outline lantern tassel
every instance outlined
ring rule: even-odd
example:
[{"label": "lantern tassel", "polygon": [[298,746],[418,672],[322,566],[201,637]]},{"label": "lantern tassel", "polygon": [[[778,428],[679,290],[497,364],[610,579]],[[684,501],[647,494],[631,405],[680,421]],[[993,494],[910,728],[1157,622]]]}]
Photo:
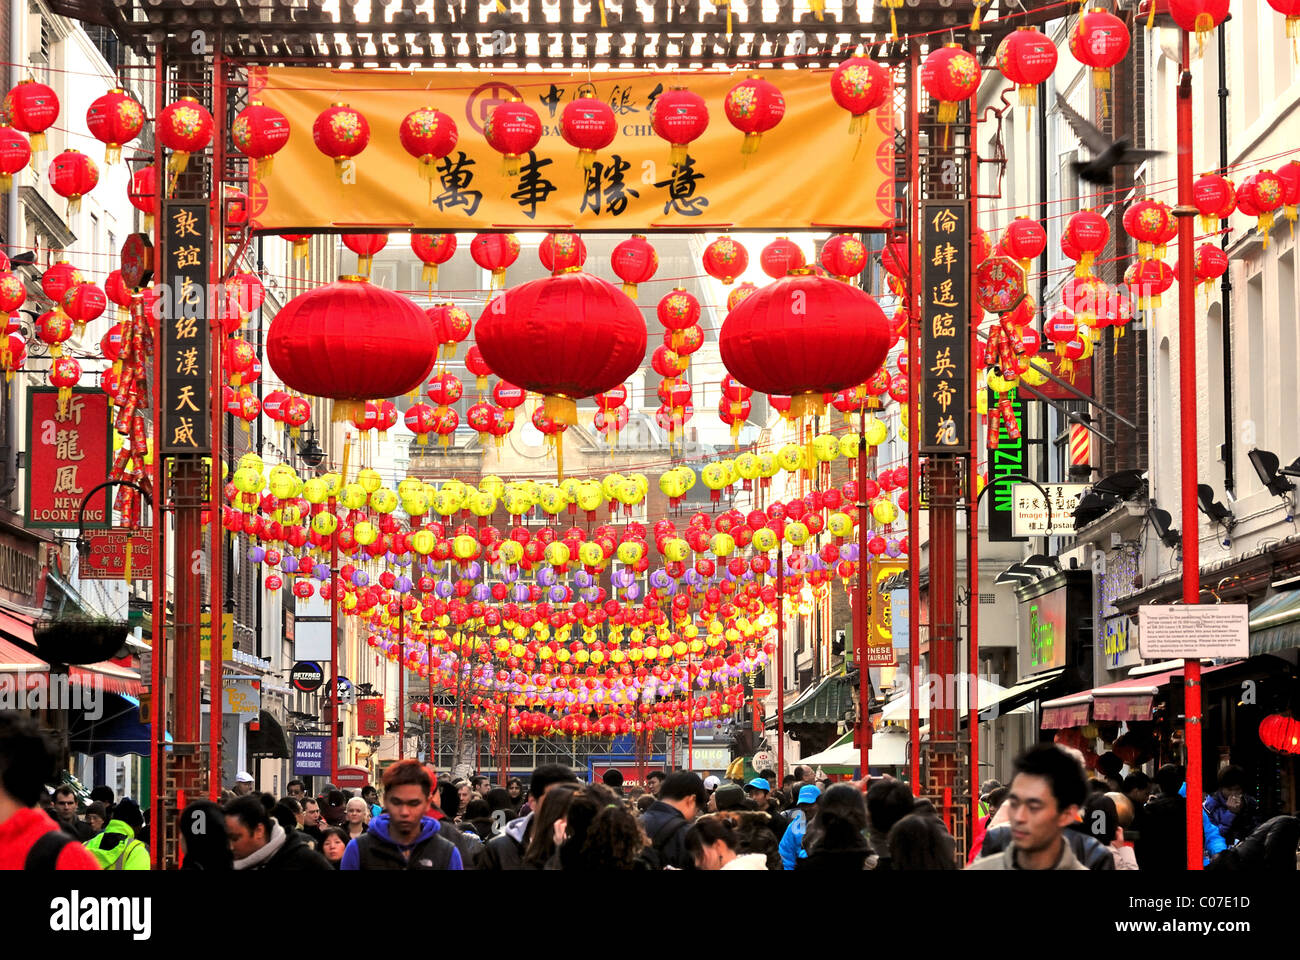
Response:
[{"label": "lantern tassel", "polygon": [[293,260],[304,260],[308,259],[310,239],[301,239],[293,241]]},{"label": "lantern tassel", "polygon": [[634,300],[637,299],[638,288],[636,283],[622,283],[622,292],[630,298]]},{"label": "lantern tassel", "polygon": [[755,132],[749,132],[744,135],[741,153],[745,156],[752,155],[758,151],[761,141],[761,133]]},{"label": "lantern tassel", "polygon": [[120,144],[110,144],[106,144],[105,155],[105,165],[113,165],[120,162],[121,148]]},{"label": "lantern tassel", "polygon": [[544,399],[544,406],[545,414],[549,419],[567,425],[577,425],[577,409],[575,401],[567,397],[552,395],[547,395]]},{"label": "lantern tassel", "polygon": [[974,13],[970,27],[970,31],[979,31],[981,22],[983,10],[981,4],[976,0]]},{"label": "lantern tassel", "polygon": [[426,263],[422,267],[422,282],[428,285],[432,293],[433,286],[437,283],[438,273],[438,265],[435,263]]},{"label": "lantern tassel", "polygon": [[128,537],[126,545],[123,574],[123,580],[129,585],[132,580],[132,574],[133,544],[132,540]]},{"label": "lantern tassel", "polygon": [[259,179],[268,179],[272,176],[273,162],[273,155],[268,155],[256,159],[256,174]]},{"label": "lantern tassel", "polygon": [[502,175],[508,177],[514,177],[519,175],[521,157],[517,154],[508,153],[503,155],[502,160]]},{"label": "lantern tassel", "polygon": [[12,174],[5,172],[0,172],[0,190],[7,192],[12,189],[12,183],[13,179]]},{"label": "lantern tassel", "polygon": [[606,10],[604,0],[598,0],[599,13],[600,17],[600,26],[605,29],[608,26],[607,21]]},{"label": "lantern tassel", "polygon": [[688,146],[685,144],[673,144],[670,151],[670,165],[675,168],[684,166],[688,158]]},{"label": "lantern tassel", "polygon": [[1156,12],[1156,0],[1149,0],[1149,11],[1145,29],[1149,30],[1153,30]]},{"label": "lantern tassel", "polygon": [[363,418],[365,414],[365,400],[335,400],[332,405],[331,418],[331,423],[342,423],[349,422],[356,418]]},{"label": "lantern tassel", "polygon": [[[498,267],[493,269],[492,274],[492,289],[504,289],[505,283],[506,267]],[[454,356],[455,347],[453,343],[449,356]]]},{"label": "lantern tassel", "polygon": [[67,215],[70,218],[79,214],[81,207],[81,196],[75,196],[70,198],[67,207]]}]

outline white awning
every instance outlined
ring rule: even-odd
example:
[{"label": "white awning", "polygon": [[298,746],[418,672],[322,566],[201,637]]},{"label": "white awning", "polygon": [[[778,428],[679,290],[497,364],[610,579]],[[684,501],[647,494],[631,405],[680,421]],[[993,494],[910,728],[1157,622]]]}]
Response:
[{"label": "white awning", "polygon": [[[964,713],[968,709],[969,685],[968,675],[956,675],[949,686],[943,687],[935,680],[929,682],[922,688],[919,703],[919,717],[924,720],[929,718],[931,703],[950,706],[955,698],[958,711]],[[879,718],[887,722],[908,723],[911,705],[911,690],[886,704]],[[983,707],[1001,701],[1008,693],[1007,688],[978,677],[977,706]]]},{"label": "white awning", "polygon": [[[868,758],[870,767],[903,766],[907,764],[908,737],[905,731],[888,730],[878,731],[873,736]],[[853,770],[858,769],[860,758],[859,749],[853,745],[853,733],[850,731],[824,751],[806,758],[800,758],[799,763],[807,766]]]}]

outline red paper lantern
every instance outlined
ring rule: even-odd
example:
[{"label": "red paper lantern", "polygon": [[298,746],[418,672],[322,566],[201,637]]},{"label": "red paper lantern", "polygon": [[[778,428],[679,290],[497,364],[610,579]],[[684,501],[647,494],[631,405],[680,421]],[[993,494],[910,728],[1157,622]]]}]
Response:
[{"label": "red paper lantern", "polygon": [[347,170],[347,163],[361,153],[367,146],[370,138],[370,126],[365,116],[345,103],[334,103],[318,115],[313,124],[313,142],[319,151],[333,160],[336,176],[342,181]]},{"label": "red paper lantern", "polygon": [[1285,16],[1286,37],[1294,39],[1300,36],[1300,0],[1267,0],[1270,7],[1277,12]]},{"label": "red paper lantern", "polygon": [[791,409],[797,418],[810,406],[824,408],[824,395],[866,381],[879,367],[888,348],[889,323],[873,298],[859,288],[807,273],[780,279],[747,298],[726,316],[719,340],[721,357],[728,372],[745,385],[764,393],[794,396]]},{"label": "red paper lantern", "polygon": [[1272,714],[1262,720],[1258,729],[1259,740],[1268,748],[1276,752],[1288,754],[1300,754],[1300,721],[1281,714]]},{"label": "red paper lantern", "polygon": [[723,236],[708,244],[703,254],[703,265],[706,272],[712,277],[725,284],[730,284],[747,269],[749,260],[747,251],[743,245],[729,236]]},{"label": "red paper lantern", "polygon": [[1091,275],[1070,278],[1063,287],[1061,295],[1064,304],[1080,322],[1090,325],[1094,323],[1097,317],[1107,315],[1111,289],[1103,280]]},{"label": "red paper lantern", "polygon": [[999,243],[999,248],[1009,256],[1017,260],[1025,271],[1030,270],[1031,262],[1042,254],[1046,245],[1046,233],[1040,222],[1027,216],[1018,216],[1008,224]]},{"label": "red paper lantern", "polygon": [[1080,13],[1069,35],[1070,50],[1077,61],[1091,69],[1092,84],[1095,89],[1111,89],[1111,68],[1120,62],[1128,52],[1131,40],[1127,25],[1118,17],[1106,11],[1095,9]]},{"label": "red paper lantern", "polygon": [[656,98],[651,109],[652,125],[656,135],[671,144],[670,163],[675,168],[683,165],[688,161],[688,145],[701,136],[707,127],[709,119],[707,106],[703,98],[683,87],[671,87]]},{"label": "red paper lantern", "polygon": [[58,389],[57,399],[61,413],[66,415],[73,388],[78,384],[81,374],[80,364],[73,357],[62,356],[55,358],[49,374],[49,383]]},{"label": "red paper lantern", "polygon": [[155,121],[156,135],[164,147],[172,152],[167,161],[170,194],[178,178],[187,168],[190,155],[206,148],[211,141],[213,130],[213,120],[207,109],[193,97],[184,97],[164,108]]},{"label": "red paper lantern", "polygon": [[254,98],[248,106],[236,116],[231,129],[232,142],[239,151],[256,162],[256,176],[262,179],[271,177],[274,156],[287,143],[291,132],[289,123],[284,114]]},{"label": "red paper lantern", "polygon": [[868,113],[881,107],[889,100],[893,89],[892,79],[886,68],[867,57],[854,57],[841,62],[832,73],[830,83],[832,96],[836,104],[850,113],[849,133],[861,136],[865,128],[864,119]]},{"label": "red paper lantern", "polygon": [[520,243],[513,233],[480,233],[475,236],[470,244],[471,257],[478,266],[492,272],[491,289],[498,289],[504,287],[506,269],[514,263],[520,253]]},{"label": "red paper lantern", "polygon": [[1300,161],[1292,160],[1279,167],[1276,174],[1282,185],[1284,211],[1286,218],[1294,224],[1297,218],[1297,207],[1300,203]]},{"label": "red paper lantern", "polygon": [[358,257],[357,271],[360,275],[368,277],[371,271],[374,257],[377,253],[383,250],[387,243],[389,236],[385,233],[361,233],[359,234],[344,234],[340,237],[344,245]]},{"label": "red paper lantern", "polygon": [[760,266],[767,275],[775,279],[785,278],[791,271],[805,267],[806,262],[802,251],[797,244],[785,237],[779,237],[761,249]]},{"label": "red paper lantern", "polygon": [[227,310],[233,313],[242,326],[243,319],[262,307],[265,300],[265,289],[260,279],[254,274],[244,271],[238,271],[225,282],[223,291]]},{"label": "red paper lantern", "polygon": [[821,265],[835,278],[845,282],[862,273],[866,266],[867,254],[866,247],[855,237],[846,233],[831,237],[824,245],[820,257]]},{"label": "red paper lantern", "polygon": [[1195,255],[1194,269],[1197,280],[1203,284],[1207,295],[1212,293],[1214,282],[1225,274],[1229,265],[1228,257],[1221,248],[1211,243],[1202,243],[1196,248]]},{"label": "red paper lantern", "polygon": [[21,367],[26,357],[26,341],[19,334],[13,333],[8,335],[0,334],[0,369],[4,370],[7,381],[11,380],[13,372]]},{"label": "red paper lantern", "polygon": [[132,206],[144,214],[144,233],[152,233],[154,219],[158,212],[159,206],[156,168],[152,165],[147,165],[137,170],[132,174],[128,191],[128,198]]},{"label": "red paper lantern", "polygon": [[754,154],[758,149],[762,134],[776,127],[784,116],[786,106],[784,96],[774,84],[755,75],[750,76],[730,89],[724,100],[724,110],[729,121],[745,135],[742,145],[742,155]]},{"label": "red paper lantern", "polygon": [[1036,106],[1038,86],[1050,77],[1058,61],[1058,51],[1051,39],[1034,27],[1019,27],[1003,38],[997,50],[996,59],[998,68],[1007,80],[1016,84],[1019,92],[1019,101],[1022,106]]},{"label": "red paper lantern", "polygon": [[590,91],[583,91],[578,97],[567,104],[561,114],[559,125],[560,134],[566,143],[579,149],[579,156],[584,170],[591,170],[597,153],[612,143],[618,131],[617,118],[609,104],[599,99]]},{"label": "red paper lantern", "polygon": [[312,411],[310,403],[304,398],[299,396],[291,396],[284,404],[283,420],[290,428],[290,436],[296,438],[299,434],[300,428],[308,422]]},{"label": "red paper lantern", "polygon": [[292,255],[294,260],[308,260],[310,243],[313,234],[293,234],[283,233],[278,236],[291,243]]},{"label": "red paper lantern", "polygon": [[1091,274],[1096,257],[1103,252],[1109,239],[1110,229],[1107,220],[1092,210],[1084,209],[1072,215],[1065,228],[1064,235],[1079,255],[1075,270],[1076,277],[1084,277]]},{"label": "red paper lantern", "polygon": [[110,165],[120,161],[121,146],[136,138],[145,123],[145,115],[142,106],[121,89],[114,88],[95,100],[87,110],[86,121],[90,133],[97,139],[106,144],[105,163]]},{"label": "red paper lantern", "polygon": [[587,255],[585,244],[577,234],[569,233],[547,233],[539,246],[539,258],[544,268],[554,274],[582,267],[585,262]]},{"label": "red paper lantern", "polygon": [[364,405],[364,400],[397,396],[418,388],[434,365],[436,353],[432,324],[423,311],[407,298],[375,286],[361,278],[347,278],[315,288],[292,299],[273,318],[266,342],[266,358],[286,387],[309,395],[335,399],[333,421],[344,422]]},{"label": "red paper lantern", "polygon": [[654,248],[643,235],[634,235],[616,246],[611,255],[611,265],[615,273],[623,283],[623,293],[636,300],[638,284],[648,282],[654,275],[660,262]]},{"label": "red paper lantern", "polygon": [[0,190],[9,191],[12,187],[12,177],[28,165],[33,155],[27,138],[14,128],[9,126],[0,126]]},{"label": "red paper lantern", "polygon": [[1137,261],[1128,267],[1124,276],[1124,282],[1137,298],[1138,309],[1159,308],[1162,302],[1162,295],[1174,282],[1175,276],[1171,267],[1163,261],[1157,260]]},{"label": "red paper lantern", "polygon": [[5,100],[5,113],[9,116],[11,125],[19,131],[29,135],[32,154],[42,154],[46,148],[45,132],[57,119],[59,112],[59,101],[54,91],[48,86],[33,79],[26,79],[18,82],[8,93]]},{"label": "red paper lantern", "polygon": [[640,312],[630,299],[608,282],[578,271],[522,284],[488,304],[477,323],[476,338],[485,360],[500,376],[524,388],[546,395],[547,415],[565,424],[576,423],[576,399],[602,392],[626,381],[638,368],[645,354],[647,334]]},{"label": "red paper lantern", "polygon": [[465,362],[468,372],[474,375],[476,379],[476,387],[480,394],[487,389],[487,380],[494,373],[483,358],[481,352],[476,345],[471,345],[467,351]]},{"label": "red paper lantern", "polygon": [[410,247],[423,264],[422,281],[431,287],[437,282],[438,266],[448,261],[455,253],[457,242],[455,233],[423,233],[415,232],[410,235]]},{"label": "red paper lantern", "polygon": [[455,357],[458,344],[467,338],[472,328],[472,318],[464,309],[451,303],[442,303],[429,308],[425,311],[432,324],[435,343],[441,346],[443,359],[451,359]]},{"label": "red paper lantern", "polygon": [[978,89],[981,73],[977,57],[957,44],[951,43],[930,51],[922,65],[921,82],[927,93],[939,103],[937,118],[940,123],[948,124],[956,121],[959,103],[970,99]]},{"label": "red paper lantern", "polygon": [[[11,315],[18,311],[26,299],[26,289],[20,278],[11,272],[5,271],[0,274],[0,323],[7,328]],[[3,344],[3,334],[10,331],[0,331],[0,344]]]},{"label": "red paper lantern", "polygon": [[1227,178],[1214,173],[1206,173],[1197,178],[1193,185],[1193,203],[1200,214],[1202,230],[1207,233],[1218,229],[1218,220],[1228,217],[1235,207],[1236,189]]},{"label": "red paper lantern", "polygon": [[1143,260],[1150,259],[1155,255],[1156,245],[1164,241],[1170,226],[1174,221],[1172,213],[1166,204],[1148,199],[1140,199],[1129,205],[1123,216],[1123,225],[1125,230],[1138,244],[1138,257]]},{"label": "red paper lantern", "polygon": [[395,404],[391,400],[385,399],[377,402],[378,412],[376,427],[378,431],[380,440],[386,440],[388,431],[396,424],[398,417],[398,412]]},{"label": "red paper lantern", "polygon": [[1174,21],[1184,30],[1197,35],[1198,47],[1203,45],[1205,36],[1218,27],[1229,15],[1229,0],[1167,0],[1169,12]]},{"label": "red paper lantern", "polygon": [[68,200],[67,212],[69,217],[76,215],[80,209],[80,201],[83,195],[91,191],[98,182],[99,174],[97,166],[89,156],[73,149],[68,149],[59,154],[52,160],[48,170],[49,181],[55,192]]},{"label": "red paper lantern", "polygon": [[1269,244],[1269,237],[1274,221],[1274,212],[1283,205],[1284,186],[1277,174],[1270,170],[1263,170],[1247,178],[1241,185],[1238,195],[1238,205],[1240,210],[1243,199],[1254,209],[1257,220],[1257,227],[1266,249]]},{"label": "red paper lantern", "polygon": [[107,305],[107,298],[103,290],[92,283],[79,283],[70,288],[65,294],[61,302],[62,310],[76,323],[78,335],[83,333],[86,325],[101,316]]},{"label": "red paper lantern", "polygon": [[70,288],[77,284],[85,282],[79,271],[66,260],[61,260],[46,270],[41,279],[42,290],[49,299],[57,305],[61,304],[64,296]]},{"label": "red paper lantern", "polygon": [[493,399],[497,405],[503,409],[505,422],[508,426],[514,423],[514,410],[523,405],[527,397],[527,393],[523,388],[501,379],[494,387],[492,393]]},{"label": "red paper lantern", "polygon": [[758,288],[754,283],[744,282],[735,287],[728,295],[727,302],[727,307],[728,311],[732,310],[749,296],[756,292]]},{"label": "red paper lantern", "polygon": [[431,184],[437,177],[436,164],[454,149],[458,141],[458,131],[452,117],[430,106],[426,106],[415,110],[406,115],[399,126],[399,139],[404,149],[417,160],[419,177]]},{"label": "red paper lantern", "polygon": [[492,110],[484,124],[484,135],[489,145],[503,155],[502,172],[504,176],[518,176],[521,158],[535,148],[543,133],[541,121],[536,111],[517,97],[510,97]]},{"label": "red paper lantern", "polygon": [[444,372],[433,374],[426,386],[426,393],[436,406],[443,407],[457,403],[463,395],[463,385],[459,378],[452,374]]},{"label": "red paper lantern", "polygon": [[40,315],[37,319],[34,326],[35,332],[38,338],[49,346],[51,356],[56,358],[62,355],[62,344],[70,338],[73,332],[73,324],[70,318],[60,310],[51,310]]},{"label": "red paper lantern", "polygon": [[277,388],[266,393],[262,401],[262,410],[272,421],[282,424],[286,422],[286,410],[290,395],[286,392]]}]

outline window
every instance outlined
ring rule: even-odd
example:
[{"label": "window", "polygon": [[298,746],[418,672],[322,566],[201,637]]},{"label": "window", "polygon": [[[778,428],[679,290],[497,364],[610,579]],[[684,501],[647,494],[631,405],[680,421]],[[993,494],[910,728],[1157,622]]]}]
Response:
[{"label": "window", "polygon": [[[1224,377],[1223,365],[1224,339],[1221,305],[1216,302],[1211,305],[1207,313],[1207,347],[1208,377],[1211,384],[1218,382]],[[1230,389],[1230,384],[1224,382],[1221,389],[1209,389],[1209,428],[1208,441],[1212,451],[1218,452],[1221,445],[1229,439],[1224,436],[1225,424],[1225,410],[1224,401]],[[1222,463],[1223,457],[1220,453],[1216,458]]]},{"label": "window", "polygon": [[[1242,422],[1242,436],[1243,442],[1242,463],[1247,452],[1255,446],[1268,447],[1266,438],[1268,377],[1267,372],[1270,367],[1264,329],[1265,317],[1262,271],[1257,273],[1247,281],[1247,304],[1245,320],[1247,335],[1245,345],[1247,354],[1244,358],[1244,380],[1248,386],[1246,415]],[[1242,471],[1254,490],[1259,490],[1259,481],[1252,471]]]}]

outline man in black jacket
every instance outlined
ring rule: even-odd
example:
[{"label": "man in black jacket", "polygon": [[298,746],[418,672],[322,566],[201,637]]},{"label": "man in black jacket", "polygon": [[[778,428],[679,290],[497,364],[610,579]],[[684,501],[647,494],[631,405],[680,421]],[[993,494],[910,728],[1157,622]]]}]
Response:
[{"label": "man in black jacket", "polygon": [[54,789],[53,805],[56,821],[64,833],[83,843],[93,838],[94,832],[90,825],[77,817],[77,797],[75,792],[70,786],[64,785]]},{"label": "man in black jacket", "polygon": [[1155,780],[1161,792],[1136,813],[1134,825],[1137,835],[1133,845],[1140,871],[1180,872],[1186,869],[1187,862],[1186,841],[1186,799],[1179,794],[1185,776],[1182,766],[1167,763],[1156,772]]},{"label": "man in black jacket", "polygon": [[709,798],[700,776],[690,771],[678,771],[668,776],[664,782],[658,800],[649,807],[640,819],[643,830],[652,844],[646,855],[655,867],[662,868],[693,869],[694,861],[687,849],[685,841],[686,830],[698,814],[703,812]]},{"label": "man in black jacket", "polygon": [[307,871],[332,871],[331,867],[322,855],[311,848],[299,831],[288,832],[270,816],[257,796],[245,796],[232,801],[225,809],[226,827],[236,870]]},{"label": "man in black jacket", "polygon": [[555,764],[543,764],[534,770],[529,783],[529,812],[508,822],[503,832],[485,843],[475,866],[480,870],[512,870],[523,869],[523,855],[531,838],[533,814],[540,807],[542,799],[550,788],[560,783],[578,783],[578,778],[566,767]]},{"label": "man in black jacket", "polygon": [[407,759],[391,765],[383,775],[385,812],[371,822],[366,833],[350,841],[340,865],[340,870],[463,870],[460,854],[453,843],[440,834],[440,823],[429,815],[432,777],[417,760]]}]

